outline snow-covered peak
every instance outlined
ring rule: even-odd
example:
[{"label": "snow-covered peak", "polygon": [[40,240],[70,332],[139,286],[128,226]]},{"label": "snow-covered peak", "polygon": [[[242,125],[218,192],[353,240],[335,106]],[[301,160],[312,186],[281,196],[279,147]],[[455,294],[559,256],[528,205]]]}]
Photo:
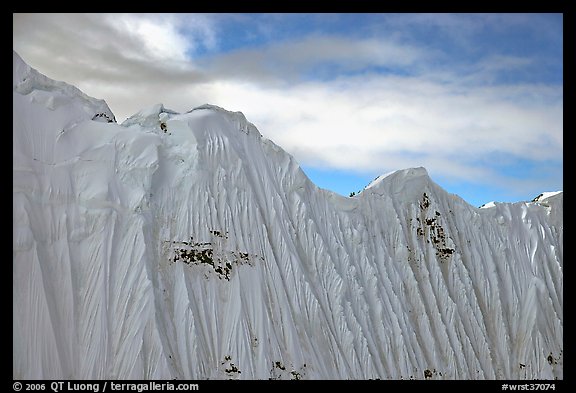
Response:
[{"label": "snow-covered peak", "polygon": [[405,199],[413,200],[422,196],[423,192],[427,190],[433,182],[429,176],[427,170],[421,167],[393,171],[378,177],[365,188],[365,191],[382,195],[403,195]]},{"label": "snow-covered peak", "polygon": [[[241,138],[237,133],[239,131],[245,134],[260,137],[261,135],[257,128],[251,123],[246,118],[241,112],[231,112],[215,105],[207,104],[202,105],[182,114],[166,108],[160,103],[143,109],[126,119],[121,125],[128,128],[135,126],[140,127],[145,130],[172,135],[175,132],[181,136],[183,132],[191,138],[190,131],[193,131],[197,139],[199,132],[215,132],[220,133],[224,132],[228,134],[227,130],[234,130],[235,132],[227,136],[234,138]],[[176,136],[172,139],[179,140],[179,137]],[[184,128],[189,131],[183,131]]]},{"label": "snow-covered peak", "polygon": [[[548,206],[549,199],[555,201],[561,198],[563,194],[563,191],[554,191],[552,192],[545,192],[541,193],[530,202],[528,203],[536,203],[541,205]],[[492,208],[497,206],[497,204],[502,204],[502,202],[490,201],[480,206],[481,209]],[[527,203],[525,202],[518,202],[521,203]]]},{"label": "snow-covered peak", "polygon": [[430,179],[424,167],[400,170],[378,178],[357,198],[345,198],[315,187],[290,155],[260,134],[244,115],[207,104],[181,115],[158,104],[137,113],[120,125],[93,118],[102,102],[86,96],[71,86],[42,77],[15,57],[13,107],[13,379],[551,379],[563,377],[563,237],[562,192],[531,203],[497,204],[495,209],[476,209],[444,191]]},{"label": "snow-covered peak", "polygon": [[133,125],[136,125],[146,129],[152,128],[155,129],[160,128],[161,126],[170,116],[178,113],[172,110],[165,108],[162,102],[143,109],[128,118],[120,124],[124,127],[129,127]]},{"label": "snow-covered peak", "polygon": [[[13,88],[14,92],[27,97],[32,102],[42,105],[48,109],[54,111],[60,107],[73,105],[77,108],[76,115],[80,115],[87,119],[96,119],[100,122],[103,118],[111,122],[116,122],[115,117],[104,100],[93,98],[85,94],[77,88],[64,82],[55,81],[41,74],[36,70],[27,65],[17,53],[13,50]],[[74,120],[81,120],[77,118]]]},{"label": "snow-covered peak", "polygon": [[563,193],[563,191],[555,191],[551,192],[544,192],[540,194],[531,201],[533,202],[544,202],[549,199],[557,196]]},{"label": "snow-covered peak", "polygon": [[262,136],[254,124],[253,124],[247,120],[243,113],[238,111],[236,112],[229,111],[218,106],[210,104],[204,104],[189,111],[189,113],[196,111],[205,110],[212,111],[220,114],[226,117],[234,126],[238,130],[247,134],[253,134],[260,137]]},{"label": "snow-covered peak", "polygon": [[373,187],[377,187],[377,186],[382,180],[388,176],[393,174],[398,171],[395,170],[378,176],[367,185],[364,189],[369,189]]}]

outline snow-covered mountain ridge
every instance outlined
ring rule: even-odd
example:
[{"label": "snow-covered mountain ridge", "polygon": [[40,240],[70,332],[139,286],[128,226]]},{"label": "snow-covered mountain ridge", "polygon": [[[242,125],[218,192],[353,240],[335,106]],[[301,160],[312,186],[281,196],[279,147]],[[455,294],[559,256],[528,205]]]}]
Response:
[{"label": "snow-covered mountain ridge", "polygon": [[29,67],[14,53],[13,71],[13,378],[18,379],[232,379],[563,379],[563,193],[544,194],[533,202],[497,203],[479,210],[433,183],[424,168],[405,169],[380,177],[353,199],[314,186],[291,156],[265,137],[242,114],[207,105],[180,114],[155,104],[118,125],[107,105],[62,82],[54,82]]}]

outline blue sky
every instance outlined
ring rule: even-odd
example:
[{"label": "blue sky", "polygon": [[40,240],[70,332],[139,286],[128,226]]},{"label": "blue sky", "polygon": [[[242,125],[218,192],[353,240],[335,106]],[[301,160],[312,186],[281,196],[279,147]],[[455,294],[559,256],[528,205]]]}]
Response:
[{"label": "blue sky", "polygon": [[144,108],[159,102],[180,112],[208,102],[244,114],[264,135],[294,155],[310,178],[319,186],[347,195],[361,189],[378,175],[398,169],[424,166],[434,181],[477,207],[485,202],[530,200],[541,192],[563,189],[563,16],[559,14],[141,14],[13,14],[13,45],[22,58],[47,76],[76,85],[88,94],[106,100],[119,121]]}]

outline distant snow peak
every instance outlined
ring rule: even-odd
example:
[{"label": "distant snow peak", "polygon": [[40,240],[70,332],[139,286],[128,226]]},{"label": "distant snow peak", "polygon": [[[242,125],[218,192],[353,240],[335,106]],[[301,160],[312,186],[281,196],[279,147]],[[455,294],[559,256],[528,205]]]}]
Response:
[{"label": "distant snow peak", "polygon": [[533,202],[542,202],[557,195],[561,194],[564,191],[555,191],[553,192],[544,192],[540,194],[531,201]]},{"label": "distant snow peak", "polygon": [[[539,204],[544,206],[548,206],[547,200],[551,198],[557,197],[563,193],[563,191],[555,191],[553,192],[545,192],[541,193],[529,202],[517,202],[520,203],[534,203]],[[486,203],[485,203],[478,208],[484,209],[495,207],[502,202],[491,201]]]}]

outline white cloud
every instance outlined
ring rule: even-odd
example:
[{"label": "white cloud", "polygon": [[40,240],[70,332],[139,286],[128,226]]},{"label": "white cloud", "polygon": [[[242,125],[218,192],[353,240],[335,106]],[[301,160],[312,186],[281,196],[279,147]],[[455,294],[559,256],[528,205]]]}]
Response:
[{"label": "white cloud", "polygon": [[[452,92],[449,87],[417,78],[373,76],[349,79],[341,82],[300,84],[289,88],[267,88],[232,82],[222,82],[211,85],[210,95],[216,104],[235,110],[241,110],[260,128],[261,132],[295,155],[300,161],[321,166],[361,170],[385,170],[421,165],[453,177],[469,177],[471,173],[488,174],[477,169],[473,170],[475,158],[498,152],[506,153],[529,159],[544,160],[558,159],[562,149],[562,103],[556,90],[535,86],[516,87],[517,93],[512,95],[507,87],[473,90],[464,95]],[[523,91],[539,92],[539,103],[514,100]]]},{"label": "white cloud", "polygon": [[113,18],[114,22],[110,23],[121,35],[126,34],[134,36],[137,41],[141,42],[142,47],[140,52],[136,52],[139,58],[164,61],[169,60],[183,61],[187,59],[186,52],[191,49],[194,44],[194,40],[189,40],[178,31],[178,27],[171,18],[164,17],[159,20],[141,16],[136,14],[128,14]]}]

